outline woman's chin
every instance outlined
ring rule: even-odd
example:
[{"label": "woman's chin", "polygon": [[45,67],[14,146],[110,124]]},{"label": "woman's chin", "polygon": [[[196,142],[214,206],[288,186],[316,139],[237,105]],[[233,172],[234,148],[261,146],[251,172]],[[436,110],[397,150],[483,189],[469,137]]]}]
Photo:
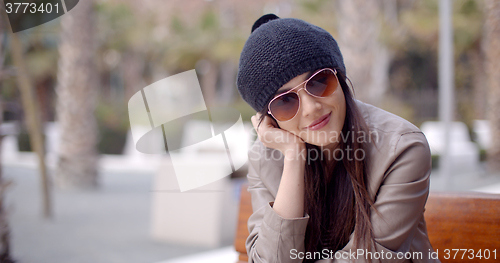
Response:
[{"label": "woman's chin", "polygon": [[307,136],[307,138],[302,138],[304,141],[312,145],[314,145],[320,147],[333,148],[337,146],[339,142],[338,140],[338,136],[320,136],[322,135],[326,135],[326,133],[322,134],[318,134],[312,134],[312,136]]},{"label": "woman's chin", "polygon": [[305,141],[308,143],[312,145],[318,146],[319,147],[323,149],[333,149],[337,147],[338,143],[339,142],[332,142],[327,140],[325,141],[310,141],[312,142]]}]

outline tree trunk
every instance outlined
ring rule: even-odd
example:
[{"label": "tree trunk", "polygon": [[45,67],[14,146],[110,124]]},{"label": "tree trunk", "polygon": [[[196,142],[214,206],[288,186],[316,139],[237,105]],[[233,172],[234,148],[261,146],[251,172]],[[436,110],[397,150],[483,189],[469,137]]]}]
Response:
[{"label": "tree trunk", "polygon": [[[0,164],[0,262],[11,263],[15,262],[11,259],[10,252],[10,229],[8,223],[8,218],[5,212],[4,207],[4,202],[5,190],[8,186],[10,182],[5,182],[2,175],[1,162]],[[2,40],[7,31],[9,29],[5,27],[5,19],[4,15],[0,15],[0,37]],[[4,47],[2,42],[0,40],[0,72],[4,71],[3,70]],[[2,99],[0,96],[0,126],[3,121],[3,110]],[[0,133],[0,148],[1,150],[3,136]],[[0,159],[2,158],[0,149]]]},{"label": "tree trunk", "polygon": [[45,160],[44,142],[42,129],[40,110],[30,77],[28,74],[23,55],[23,47],[22,43],[19,39],[17,34],[10,33],[11,42],[10,45],[13,63],[16,69],[16,81],[20,94],[30,141],[32,147],[38,158],[39,168],[41,179],[43,210],[43,214],[45,218],[50,218],[52,215],[49,181]]},{"label": "tree trunk", "polygon": [[378,18],[381,13],[381,2],[377,1],[349,0],[338,0],[338,10],[337,14],[338,20],[339,45],[344,57],[347,73],[353,84],[355,92],[356,98],[369,103],[376,105],[380,104],[384,94],[388,87],[388,74],[390,59],[390,54],[386,47],[379,42],[379,38],[380,24]]},{"label": "tree trunk", "polygon": [[124,81],[125,97],[125,106],[127,103],[129,98],[130,98],[143,87],[147,86],[144,80],[142,75],[145,64],[146,58],[140,55],[140,53],[132,50],[124,53],[121,59],[122,63],[120,63],[119,67],[122,72]]},{"label": "tree trunk", "polygon": [[486,63],[483,63],[485,59],[483,52],[470,52],[470,56],[472,61],[473,69],[473,89],[474,111],[474,119],[487,119],[487,110],[488,90],[485,70],[484,68]]},{"label": "tree trunk", "polygon": [[[0,169],[0,262],[5,263],[11,263],[15,262],[11,259],[10,252],[10,229],[8,223],[8,218],[6,213],[4,209],[4,201],[5,191],[8,187],[11,181],[7,182],[3,179],[2,173],[2,169]],[[2,124],[3,118],[3,114],[1,98],[0,99],[0,125]],[[0,147],[1,149],[3,135],[0,135]],[[0,37],[1,35],[1,27],[0,29]],[[0,63],[0,70],[2,66]],[[0,46],[0,52],[2,51]]]},{"label": "tree trunk", "polygon": [[201,80],[201,86],[206,105],[207,107],[211,107],[216,106],[216,89],[219,67],[218,63],[207,60],[205,60],[205,64],[206,70],[202,75]]},{"label": "tree trunk", "polygon": [[485,0],[485,21],[483,34],[485,61],[485,66],[489,96],[488,97],[488,104],[489,108],[488,115],[490,123],[491,135],[491,145],[488,151],[488,163],[490,171],[500,171],[500,74],[499,76],[500,68],[500,1],[496,0]]},{"label": "tree trunk", "polygon": [[98,84],[96,65],[94,58],[96,47],[94,39],[93,10],[93,0],[80,1],[77,6],[61,18],[61,37],[59,49],[60,58],[58,64],[58,83],[56,91],[58,97],[56,110],[57,118],[60,128],[61,139],[58,164],[56,172],[56,184],[63,188],[94,188],[98,186],[97,165],[98,158],[97,147],[98,134],[96,118],[94,114]]},{"label": "tree trunk", "polygon": [[221,89],[217,97],[220,99],[219,104],[223,105],[227,105],[233,102],[235,95],[235,86],[236,80],[235,78],[237,74],[237,67],[232,61],[228,60],[221,63],[221,67],[220,71],[221,75]]}]

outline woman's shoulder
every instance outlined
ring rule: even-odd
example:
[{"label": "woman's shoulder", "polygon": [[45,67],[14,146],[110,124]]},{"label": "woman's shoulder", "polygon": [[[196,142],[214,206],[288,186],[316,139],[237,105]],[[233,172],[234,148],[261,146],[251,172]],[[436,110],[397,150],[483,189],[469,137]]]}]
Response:
[{"label": "woman's shoulder", "polygon": [[[367,152],[369,170],[371,174],[372,186],[371,192],[375,194],[378,188],[386,178],[388,172],[393,171],[395,167],[402,167],[394,163],[399,162],[403,163],[408,160],[412,161],[405,164],[410,166],[414,165],[423,169],[430,169],[430,150],[425,136],[418,127],[403,118],[371,105],[357,100],[357,105],[368,126],[371,142],[376,147],[369,147]],[[408,182],[416,180],[426,175],[423,171],[422,173],[406,173],[402,174],[394,173],[393,180],[408,181]],[[403,157],[408,159],[402,159]]]},{"label": "woman's shoulder", "polygon": [[356,100],[357,106],[367,125],[368,133],[369,142],[377,148],[376,154],[383,154],[385,157],[395,153],[397,147],[402,138],[407,138],[411,137],[423,144],[428,144],[425,136],[420,129],[406,119],[369,104]]},{"label": "woman's shoulder", "polygon": [[419,128],[407,120],[395,114],[391,113],[379,108],[369,104],[356,100],[356,104],[367,124],[369,129],[387,133],[391,133],[402,134],[412,132],[421,132]]},{"label": "woman's shoulder", "polygon": [[390,156],[396,153],[398,148],[401,150],[402,143],[400,142],[410,139],[415,142],[427,145],[428,144],[424,134],[422,133],[420,129],[410,122],[401,117],[369,104],[356,100],[357,106],[368,127],[368,137],[371,143],[376,146],[377,151],[373,152],[374,154],[386,156]]}]

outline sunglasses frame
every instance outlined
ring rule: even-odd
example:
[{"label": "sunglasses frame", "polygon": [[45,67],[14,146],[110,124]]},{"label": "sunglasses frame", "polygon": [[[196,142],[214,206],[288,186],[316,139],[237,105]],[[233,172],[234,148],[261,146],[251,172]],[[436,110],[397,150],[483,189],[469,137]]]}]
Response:
[{"label": "sunglasses frame", "polygon": [[[295,118],[300,109],[300,97],[298,93],[299,91],[303,89],[305,90],[307,94],[316,98],[326,98],[332,95],[339,88],[340,84],[337,74],[337,73],[336,69],[326,68],[324,68],[317,71],[313,74],[306,80],[295,87],[286,92],[283,93],[273,98],[268,104],[268,114],[270,114],[275,120],[279,121],[272,113],[270,108],[273,101],[280,97],[292,92],[296,93],[298,98],[298,102],[299,104],[297,110],[292,118],[288,119],[290,120],[280,121],[281,122],[286,122],[291,120]],[[334,75],[337,80],[337,87],[336,87],[334,92],[331,94],[325,97],[317,96],[309,92],[306,88],[306,84],[314,77],[321,72],[326,70],[329,70],[334,73]],[[293,91],[302,85],[302,86],[304,86],[296,91]]]}]

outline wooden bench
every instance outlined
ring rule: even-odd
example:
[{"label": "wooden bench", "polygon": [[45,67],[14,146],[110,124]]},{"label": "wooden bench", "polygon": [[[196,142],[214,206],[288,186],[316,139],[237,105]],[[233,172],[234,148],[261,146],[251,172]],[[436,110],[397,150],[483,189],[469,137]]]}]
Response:
[{"label": "wooden bench", "polygon": [[[485,262],[500,262],[500,195],[470,192],[431,192],[426,205],[426,210],[424,214],[427,225],[428,233],[433,249],[438,252],[439,258],[442,262],[481,262],[485,259],[478,259],[476,256],[481,249],[480,255],[485,256],[485,249],[489,250],[490,254],[490,259]],[[234,245],[237,252],[239,252],[239,263],[247,262],[248,258],[245,245],[246,239],[249,234],[247,227],[247,222],[249,217],[252,213],[251,198],[250,194],[247,190],[247,186],[242,186],[237,230]],[[463,259],[460,259],[464,253],[463,250],[456,253],[451,249],[467,249]],[[467,258],[472,249],[474,252],[474,259]],[[446,253],[445,249],[449,249],[449,259],[445,259]],[[496,250],[496,261],[494,258],[493,250]]]},{"label": "wooden bench", "polygon": [[238,263],[243,263],[248,261],[248,258],[245,243],[246,243],[246,239],[249,235],[247,224],[248,219],[252,213],[251,194],[247,190],[248,185],[242,185],[240,193],[240,203],[238,220],[237,225],[236,234],[234,244],[236,250],[239,254]]}]

